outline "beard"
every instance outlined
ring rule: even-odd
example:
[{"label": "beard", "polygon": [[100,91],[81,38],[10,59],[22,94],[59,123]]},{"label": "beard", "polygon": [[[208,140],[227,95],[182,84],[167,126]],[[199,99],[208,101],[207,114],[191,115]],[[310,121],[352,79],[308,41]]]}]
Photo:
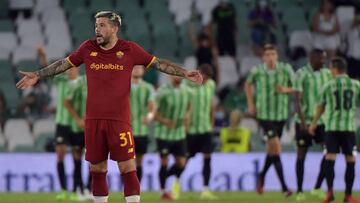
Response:
[{"label": "beard", "polygon": [[103,46],[103,47],[107,45],[110,41],[110,37],[105,37],[101,35],[97,35],[96,38],[96,42],[99,46]]}]

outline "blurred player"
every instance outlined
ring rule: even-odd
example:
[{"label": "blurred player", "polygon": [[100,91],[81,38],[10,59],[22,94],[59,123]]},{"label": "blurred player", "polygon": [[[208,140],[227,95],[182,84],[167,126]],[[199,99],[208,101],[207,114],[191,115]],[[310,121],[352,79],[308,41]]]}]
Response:
[{"label": "blurred player", "polygon": [[[65,171],[64,160],[65,156],[67,152],[67,146],[71,144],[71,126],[70,128],[71,121],[71,117],[64,105],[66,94],[69,88],[69,80],[77,77],[77,73],[73,70],[77,68],[73,68],[66,71],[66,75],[58,75],[52,79],[52,84],[54,84],[57,91],[56,108],[55,123],[56,121],[55,144],[55,149],[57,156],[57,171],[60,184],[61,190],[56,196],[56,200],[64,200],[68,198],[75,199],[72,195],[67,193],[67,184]],[[42,46],[38,50],[39,60],[42,67],[48,66],[48,61],[45,50]],[[80,177],[74,176],[79,174],[76,173],[75,172],[73,177],[74,183],[74,189],[76,189],[77,183],[76,179]],[[78,170],[76,163],[74,166],[74,172]],[[75,153],[73,153],[74,163],[76,159]]]},{"label": "blurred player", "polygon": [[[297,112],[296,123],[296,132],[297,156],[296,166],[297,184],[297,191],[296,200],[301,201],[306,199],[302,189],[304,172],[304,164],[306,155],[309,147],[313,144],[313,139],[316,144],[323,146],[325,141],[325,128],[323,122],[323,116],[318,125],[315,136],[312,137],[308,132],[308,128],[315,114],[316,108],[316,101],[322,86],[332,78],[329,68],[324,68],[325,52],[318,49],[313,49],[310,54],[310,63],[299,69],[296,73],[295,90],[296,88],[296,108]],[[314,189],[310,193],[323,198],[325,193],[320,188],[325,176],[325,156],[324,156],[321,163],[318,177]]]},{"label": "blurred player", "polygon": [[216,88],[215,81],[211,79],[213,74],[211,65],[204,64],[199,67],[200,72],[203,74],[204,80],[204,85],[197,85],[193,83],[189,82],[189,87],[192,88],[193,94],[192,99],[191,97],[192,110],[189,129],[187,139],[187,145],[189,153],[190,158],[196,155],[196,153],[202,153],[204,158],[203,165],[203,171],[202,171],[204,183],[204,187],[202,192],[200,196],[201,199],[218,199],[214,194],[210,192],[208,187],[211,173],[211,154],[213,150],[212,133],[212,128],[214,121],[214,108],[215,108],[213,100],[215,93]]},{"label": "blurred player", "polygon": [[[171,200],[179,198],[181,188],[178,180],[180,177],[185,167],[187,151],[186,148],[186,126],[189,122],[191,110],[191,89],[180,82],[183,80],[179,77],[171,76],[171,83],[163,86],[159,88],[157,98],[157,103],[159,107],[155,117],[156,120],[155,135],[157,139],[157,149],[160,154],[161,160],[161,165],[159,173],[161,192],[161,199],[166,200]],[[172,188],[172,193],[166,192],[165,189],[166,178],[173,175],[177,178],[174,182]],[[173,166],[168,169],[168,155],[171,154],[175,157],[175,162]]]},{"label": "blurred player", "polygon": [[[264,45],[263,63],[252,69],[247,79],[245,86],[249,113],[255,116],[262,127],[267,145],[267,154],[264,167],[259,176],[257,186],[257,192],[262,195],[266,173],[272,164],[274,167],[281,183],[282,191],[286,197],[290,196],[292,193],[287,186],[284,179],[282,163],[280,158],[281,148],[280,140],[285,122],[288,118],[289,112],[289,93],[293,92],[292,86],[293,72],[292,68],[289,64],[278,61],[278,54],[276,48],[272,45]],[[256,106],[254,99],[254,85],[256,88]]]},{"label": "blurred player", "polygon": [[57,61],[43,69],[35,72],[19,72],[24,76],[16,85],[18,88],[23,89],[35,85],[39,79],[46,77],[50,77],[61,73],[75,66],[77,67],[84,63],[86,68],[88,91],[86,110],[85,133],[85,149],[86,147],[85,159],[91,163],[92,186],[92,190],[94,197],[96,203],[108,203],[108,185],[106,180],[107,170],[107,162],[109,153],[111,159],[117,162],[124,181],[124,189],[125,199],[128,203],[140,202],[140,185],[136,173],[135,153],[134,144],[131,127],[130,112],[130,93],[131,75],[134,65],[143,65],[147,67],[152,67],[162,72],[183,77],[198,83],[202,83],[202,77],[199,71],[188,71],[181,67],[169,61],[157,58],[147,53],[139,46],[136,43],[119,39],[117,35],[120,29],[121,21],[120,16],[113,12],[109,11],[100,11],[95,16],[95,28],[96,38],[91,40],[87,40],[74,52],[68,57]]},{"label": "blurred player", "polygon": [[144,73],[144,67],[138,65],[133,68],[131,83],[130,105],[131,109],[131,116],[132,126],[135,144],[137,173],[140,183],[142,178],[142,163],[143,155],[147,152],[148,138],[148,125],[153,119],[155,114],[156,108],[154,98],[154,89],[152,85],[142,80]]},{"label": "blurred player", "polygon": [[347,65],[346,62],[343,58],[335,58],[331,60],[330,69],[334,79],[325,84],[320,94],[319,103],[316,110],[316,114],[309,128],[309,133],[315,136],[318,121],[320,120],[322,114],[325,112],[327,116],[325,118],[325,130],[327,134],[326,139],[326,161],[325,165],[326,169],[326,179],[328,187],[328,192],[323,201],[325,203],[334,201],[333,184],[335,174],[334,173],[334,166],[337,153],[342,152],[345,156],[346,162],[345,183],[346,187],[345,192],[344,202],[349,203],[358,203],[359,201],[352,196],[352,190],[355,174],[354,168],[356,159],[355,125],[356,104],[357,106],[360,95],[360,82],[352,79],[346,74]]},{"label": "blurred player", "polygon": [[69,138],[70,144],[72,147],[72,152],[74,160],[74,175],[73,173],[74,181],[74,185],[73,192],[78,194],[73,194],[70,196],[70,200],[76,200],[80,201],[90,199],[92,199],[89,192],[90,182],[85,190],[82,178],[82,163],[81,159],[83,154],[85,142],[84,131],[84,123],[85,111],[87,92],[86,80],[85,76],[79,76],[79,68],[73,68],[68,70],[69,74],[69,79],[68,86],[65,97],[64,102],[64,106],[68,111],[70,115],[70,127],[71,135]]}]

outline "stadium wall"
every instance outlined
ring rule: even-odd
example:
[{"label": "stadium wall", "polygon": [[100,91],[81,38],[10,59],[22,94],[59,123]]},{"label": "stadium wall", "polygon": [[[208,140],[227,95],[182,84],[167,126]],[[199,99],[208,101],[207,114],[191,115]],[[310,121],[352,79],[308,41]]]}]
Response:
[{"label": "stadium wall", "polygon": [[[0,156],[0,192],[47,192],[59,190],[59,186],[56,171],[56,159],[55,154],[47,153],[42,154],[2,153]],[[214,154],[212,161],[213,172],[210,184],[211,188],[218,191],[232,191],[243,190],[247,191],[254,190],[256,181],[256,175],[262,167],[264,157],[264,153],[250,153],[246,154]],[[202,185],[202,157],[199,155],[189,161],[187,166],[181,178],[182,186],[184,191],[192,190],[197,191],[201,189]],[[159,188],[158,176],[159,164],[159,157],[155,154],[147,154],[144,159],[144,174],[142,184],[142,191],[157,191]],[[321,153],[309,153],[306,160],[305,170],[304,189],[308,190],[312,188],[316,179],[322,155]],[[296,154],[292,153],[284,153],[282,158],[286,180],[291,188],[295,188],[296,184],[295,169]],[[122,190],[122,183],[119,176],[115,162],[109,164],[108,180],[111,191],[118,191]],[[335,190],[344,190],[344,177],[345,165],[343,156],[338,156],[336,165]],[[279,191],[280,187],[275,171],[271,168],[267,176],[265,188],[269,190]],[[70,155],[67,155],[65,163],[68,181],[68,188],[72,188],[72,171],[73,163]],[[87,163],[83,163],[83,179],[87,181]],[[354,186],[355,190],[359,190],[359,178],[357,175]],[[170,187],[172,179],[169,179],[166,185]],[[356,175],[360,172],[359,167],[356,167]],[[325,181],[322,186],[325,188]],[[357,161],[360,161],[359,156]]]}]

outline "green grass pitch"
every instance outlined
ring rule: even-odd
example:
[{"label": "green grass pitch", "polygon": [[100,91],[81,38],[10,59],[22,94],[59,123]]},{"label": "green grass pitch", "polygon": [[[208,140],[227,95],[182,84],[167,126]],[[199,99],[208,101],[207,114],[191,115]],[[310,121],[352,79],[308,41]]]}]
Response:
[{"label": "green grass pitch", "polygon": [[[221,192],[215,193],[219,196],[219,200],[215,200],[211,201],[207,200],[199,200],[199,193],[191,192],[186,192],[188,193],[183,193],[180,199],[172,202],[177,203],[203,203],[207,202],[212,203],[296,203],[295,196],[293,196],[287,199],[282,196],[280,192],[267,192],[260,196],[253,192]],[[72,201],[64,201],[60,202],[55,200],[55,193],[0,193],[0,203],[67,203]],[[159,193],[151,192],[144,192],[142,195],[142,203],[154,203],[165,202],[159,200]],[[111,193],[110,196],[109,203],[125,203],[120,193]],[[306,193],[307,199],[302,203],[319,203],[323,201]],[[343,193],[336,193],[336,198],[335,203],[343,202]],[[353,194],[358,197],[360,196],[359,191]]]}]

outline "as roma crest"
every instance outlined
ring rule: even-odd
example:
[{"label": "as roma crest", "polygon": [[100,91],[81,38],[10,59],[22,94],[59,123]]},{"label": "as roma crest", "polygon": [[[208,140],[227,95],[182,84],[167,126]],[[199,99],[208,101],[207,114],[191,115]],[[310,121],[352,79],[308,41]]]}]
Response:
[{"label": "as roma crest", "polygon": [[118,51],[117,53],[116,51],[116,55],[120,60],[124,55],[125,54],[121,51]]}]

